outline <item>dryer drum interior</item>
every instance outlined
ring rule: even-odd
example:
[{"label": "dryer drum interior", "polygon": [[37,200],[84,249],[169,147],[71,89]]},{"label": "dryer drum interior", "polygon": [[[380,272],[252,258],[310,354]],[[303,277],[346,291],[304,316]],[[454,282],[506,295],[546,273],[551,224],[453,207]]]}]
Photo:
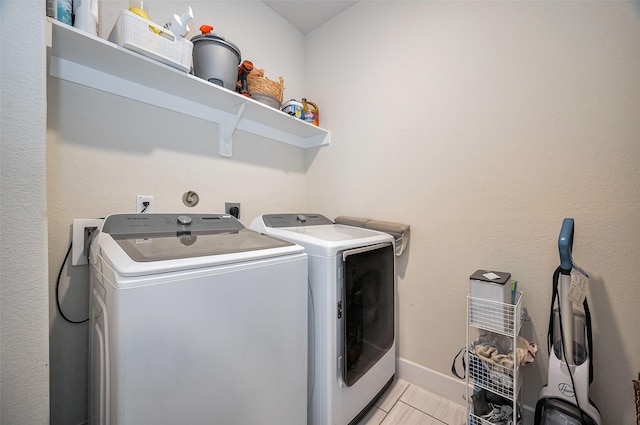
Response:
[{"label": "dryer drum interior", "polygon": [[392,347],[394,339],[394,281],[395,277],[394,262],[394,252],[392,244],[379,244],[371,246],[345,251],[343,255],[343,274],[342,297],[344,301],[342,327],[343,364],[341,368],[343,381],[346,386],[352,386]]}]

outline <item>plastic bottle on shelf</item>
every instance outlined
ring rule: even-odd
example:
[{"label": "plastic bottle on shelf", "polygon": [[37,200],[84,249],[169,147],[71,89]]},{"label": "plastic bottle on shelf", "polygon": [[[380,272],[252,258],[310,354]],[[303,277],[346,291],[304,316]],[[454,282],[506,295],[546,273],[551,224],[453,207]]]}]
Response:
[{"label": "plastic bottle on shelf", "polygon": [[[146,20],[151,21],[149,15],[148,6],[148,2],[145,0],[130,0],[129,5],[129,11],[137,15]],[[149,29],[154,33],[160,35],[160,31],[153,26],[149,25]]]},{"label": "plastic bottle on shelf", "polygon": [[72,0],[47,0],[47,14],[55,19],[60,22],[70,25],[72,25],[72,17],[73,11]]},{"label": "plastic bottle on shelf", "polygon": [[150,20],[149,16],[148,5],[147,1],[139,0],[129,0],[129,6],[128,10],[133,13],[147,20]]},{"label": "plastic bottle on shelf", "polygon": [[98,36],[98,21],[99,23],[98,15],[99,11],[98,4],[98,0],[73,0],[74,19],[73,26],[95,36]]},{"label": "plastic bottle on shelf", "polygon": [[183,38],[187,35],[190,30],[188,24],[193,18],[193,12],[191,6],[188,6],[187,11],[181,16],[174,14],[168,22],[163,27],[169,30],[175,35]]},{"label": "plastic bottle on shelf", "polygon": [[307,122],[319,127],[319,109],[317,105],[313,102],[309,101],[305,98],[302,98],[303,110],[303,119]]}]

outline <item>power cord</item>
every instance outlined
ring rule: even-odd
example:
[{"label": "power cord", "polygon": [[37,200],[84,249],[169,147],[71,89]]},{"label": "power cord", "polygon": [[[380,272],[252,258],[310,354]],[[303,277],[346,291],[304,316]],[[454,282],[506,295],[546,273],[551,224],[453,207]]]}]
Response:
[{"label": "power cord", "polygon": [[72,250],[72,243],[70,243],[69,247],[62,263],[57,277],[56,286],[56,293],[55,291],[57,309],[62,318],[66,321],[73,324],[79,324],[87,322],[89,319],[89,317],[83,320],[79,321],[75,321],[69,318],[63,313],[60,302],[59,293],[59,289],[61,276],[65,265]]}]

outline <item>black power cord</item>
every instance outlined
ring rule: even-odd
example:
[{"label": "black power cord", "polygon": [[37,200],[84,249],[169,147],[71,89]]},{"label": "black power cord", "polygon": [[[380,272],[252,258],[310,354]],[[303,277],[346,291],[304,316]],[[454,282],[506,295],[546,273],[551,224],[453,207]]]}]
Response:
[{"label": "black power cord", "polygon": [[69,318],[63,313],[60,302],[59,293],[59,289],[61,276],[65,265],[71,252],[72,248],[72,242],[69,247],[62,263],[57,277],[56,286],[56,301],[57,309],[62,318],[66,321],[73,324],[79,324],[87,322],[89,319],[89,317],[83,320],[79,321],[75,321]]}]

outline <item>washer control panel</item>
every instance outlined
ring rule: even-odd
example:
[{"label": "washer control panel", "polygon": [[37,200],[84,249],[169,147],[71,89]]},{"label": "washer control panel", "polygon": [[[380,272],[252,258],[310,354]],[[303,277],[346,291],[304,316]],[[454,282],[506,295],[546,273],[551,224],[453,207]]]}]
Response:
[{"label": "washer control panel", "polygon": [[148,237],[175,234],[187,230],[193,233],[228,232],[236,232],[245,228],[237,219],[228,214],[170,214],[144,213],[142,214],[115,214],[108,217],[105,221],[102,231],[113,236],[126,237]]}]

